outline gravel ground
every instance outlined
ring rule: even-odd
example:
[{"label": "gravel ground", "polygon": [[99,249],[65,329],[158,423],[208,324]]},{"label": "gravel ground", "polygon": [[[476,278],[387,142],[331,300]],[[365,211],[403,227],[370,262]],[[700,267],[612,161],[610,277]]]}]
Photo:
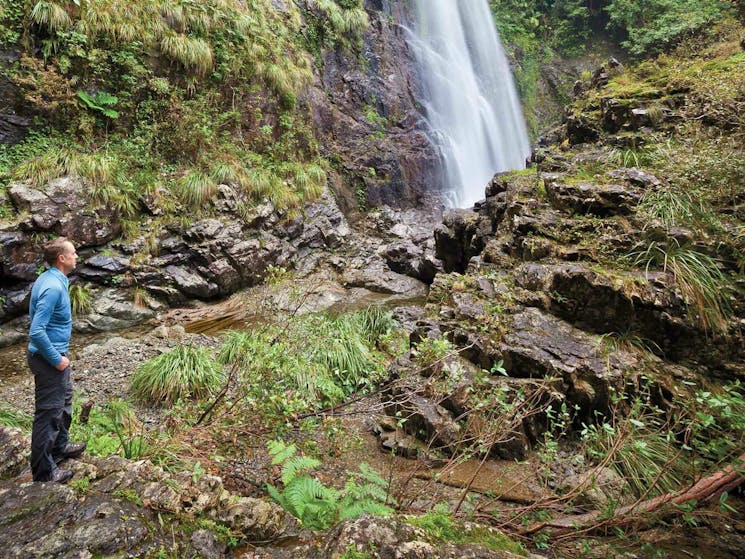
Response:
[{"label": "gravel ground", "polygon": [[[88,344],[81,349],[72,364],[74,389],[78,397],[102,405],[114,398],[126,398],[131,377],[139,364],[178,345],[189,344],[202,347],[217,348],[221,342],[218,338],[199,334],[188,334],[179,326],[168,328],[162,326],[142,336],[132,339],[116,336],[101,342]],[[0,398],[7,405],[29,414],[33,414],[34,406],[34,385],[32,376],[28,374],[17,378],[17,382],[3,384],[0,388]],[[146,420],[153,420],[157,414],[156,410],[142,408]]]}]

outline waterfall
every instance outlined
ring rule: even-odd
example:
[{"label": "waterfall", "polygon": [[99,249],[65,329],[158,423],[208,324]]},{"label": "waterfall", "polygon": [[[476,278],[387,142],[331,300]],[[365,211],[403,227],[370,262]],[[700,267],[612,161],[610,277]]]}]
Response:
[{"label": "waterfall", "polygon": [[450,205],[457,207],[466,207],[483,198],[485,187],[496,172],[524,168],[530,149],[525,123],[509,66],[486,0],[413,0],[414,21],[408,30],[408,43],[417,61],[424,98],[420,100],[424,108],[430,139],[440,152],[444,171],[442,190],[448,193]]}]

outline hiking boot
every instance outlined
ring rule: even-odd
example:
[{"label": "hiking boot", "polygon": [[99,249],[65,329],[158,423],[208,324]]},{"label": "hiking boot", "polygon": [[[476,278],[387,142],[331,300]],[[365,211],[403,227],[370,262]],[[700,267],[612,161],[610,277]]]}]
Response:
[{"label": "hiking boot", "polygon": [[75,458],[81,455],[85,450],[87,445],[84,441],[80,443],[68,443],[60,453],[55,453],[53,456],[54,461],[57,463],[69,458]]},{"label": "hiking boot", "polygon": [[49,481],[64,484],[68,482],[74,475],[72,470],[63,470],[58,468],[54,470]]}]

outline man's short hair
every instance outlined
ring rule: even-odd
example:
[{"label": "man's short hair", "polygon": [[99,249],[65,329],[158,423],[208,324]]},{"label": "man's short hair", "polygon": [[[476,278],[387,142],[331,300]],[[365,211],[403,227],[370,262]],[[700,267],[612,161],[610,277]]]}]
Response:
[{"label": "man's short hair", "polygon": [[64,237],[59,237],[50,241],[44,245],[44,258],[48,265],[53,266],[57,263],[58,257],[65,252],[68,247],[66,245],[70,241]]}]

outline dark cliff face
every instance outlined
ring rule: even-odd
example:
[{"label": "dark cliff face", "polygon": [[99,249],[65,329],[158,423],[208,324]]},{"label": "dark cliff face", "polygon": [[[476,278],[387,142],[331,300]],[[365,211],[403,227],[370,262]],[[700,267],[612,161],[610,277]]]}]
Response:
[{"label": "dark cliff face", "polygon": [[364,38],[363,46],[358,58],[340,50],[325,53],[317,79],[309,94],[315,128],[324,156],[330,160],[338,175],[331,181],[346,211],[361,206],[390,205],[400,207],[412,207],[420,204],[423,196],[431,195],[437,187],[440,162],[436,151],[427,137],[417,99],[421,98],[415,64],[406,42],[405,31],[399,24],[407,18],[402,3],[383,0],[370,0],[366,4],[370,17],[370,27]]},{"label": "dark cliff face", "polygon": [[[7,77],[0,73],[0,144],[15,144],[19,142],[26,136],[27,130],[31,123],[31,118],[24,114],[23,98],[17,86]],[[6,51],[0,51],[0,72],[4,70],[19,57],[17,53]]]}]

